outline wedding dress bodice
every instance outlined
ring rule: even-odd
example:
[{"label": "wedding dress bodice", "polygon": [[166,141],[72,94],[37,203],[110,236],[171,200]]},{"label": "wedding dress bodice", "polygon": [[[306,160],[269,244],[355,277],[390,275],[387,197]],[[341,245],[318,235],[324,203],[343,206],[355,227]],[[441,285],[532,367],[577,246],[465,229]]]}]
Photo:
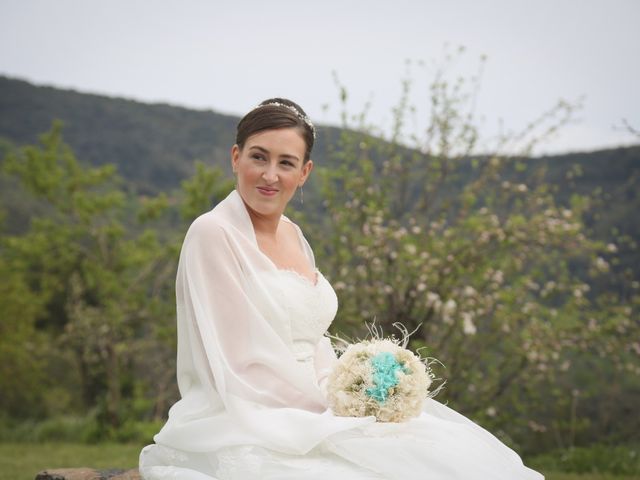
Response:
[{"label": "wedding dress bodice", "polygon": [[315,283],[293,271],[280,269],[279,273],[285,292],[292,339],[292,350],[297,360],[306,361],[313,357],[316,344],[329,327],[337,311],[337,297],[329,283],[320,272],[316,272],[317,278]]},{"label": "wedding dress bodice", "polygon": [[316,270],[316,283],[292,270],[279,269],[264,275],[269,275],[270,284],[278,288],[283,314],[271,320],[282,324],[275,327],[282,335],[289,346],[295,358],[312,373],[315,350],[317,344],[330,325],[336,313],[338,304],[335,292],[324,276]]}]

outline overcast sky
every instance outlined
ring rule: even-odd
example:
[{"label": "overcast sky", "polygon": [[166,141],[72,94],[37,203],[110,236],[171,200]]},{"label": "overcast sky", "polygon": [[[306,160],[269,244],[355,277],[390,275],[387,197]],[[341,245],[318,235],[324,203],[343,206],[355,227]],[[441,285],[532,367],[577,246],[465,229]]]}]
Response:
[{"label": "overcast sky", "polygon": [[316,123],[338,124],[338,93],[331,73],[335,71],[350,93],[349,106],[356,113],[368,99],[372,99],[371,122],[388,128],[392,106],[398,101],[406,60],[424,60],[427,67],[412,66],[418,129],[428,112],[426,92],[429,81],[447,49],[453,52],[458,45],[467,47],[449,76],[476,74],[482,54],[487,56],[475,110],[481,119],[484,135],[494,136],[501,121],[510,130],[519,130],[563,98],[573,102],[584,96],[583,106],[573,122],[537,152],[580,151],[640,142],[620,129],[623,118],[640,130],[640,0],[323,0],[312,1],[186,0],[0,0],[0,74],[26,79],[32,82],[151,102],[161,102],[240,115],[265,98],[285,95],[301,104]]}]

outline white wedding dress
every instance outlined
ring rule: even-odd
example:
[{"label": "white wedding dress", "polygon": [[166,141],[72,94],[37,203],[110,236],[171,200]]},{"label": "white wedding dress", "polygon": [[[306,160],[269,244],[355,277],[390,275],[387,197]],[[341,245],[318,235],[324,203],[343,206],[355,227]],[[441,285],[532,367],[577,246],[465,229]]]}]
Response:
[{"label": "white wedding dress", "polygon": [[[182,398],[169,411],[169,420],[154,439],[156,444],[145,447],[140,454],[140,473],[145,480],[230,480],[323,479],[346,480],[423,478],[433,480],[539,480],[544,477],[523,465],[518,455],[481,427],[435,400],[427,400],[421,417],[399,424],[379,423],[373,418],[336,418],[326,406],[322,388],[335,357],[325,333],[335,315],[338,301],[332,287],[318,270],[315,283],[293,271],[277,269],[258,249],[248,215],[238,194],[234,192],[218,207],[194,222],[183,245],[177,283],[178,311],[178,382]],[[300,241],[313,264],[313,253],[300,232]]]}]

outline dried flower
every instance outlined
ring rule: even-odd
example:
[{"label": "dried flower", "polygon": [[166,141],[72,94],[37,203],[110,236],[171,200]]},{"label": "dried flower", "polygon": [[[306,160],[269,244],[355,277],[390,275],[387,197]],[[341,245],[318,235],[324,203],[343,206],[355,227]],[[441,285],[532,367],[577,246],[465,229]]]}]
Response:
[{"label": "dried flower", "polygon": [[419,415],[422,410],[424,400],[430,396],[429,390],[433,377],[429,364],[401,345],[399,341],[392,339],[367,340],[349,345],[330,374],[327,391],[329,404],[335,415],[360,417],[365,416],[375,416],[379,422],[403,422]]}]

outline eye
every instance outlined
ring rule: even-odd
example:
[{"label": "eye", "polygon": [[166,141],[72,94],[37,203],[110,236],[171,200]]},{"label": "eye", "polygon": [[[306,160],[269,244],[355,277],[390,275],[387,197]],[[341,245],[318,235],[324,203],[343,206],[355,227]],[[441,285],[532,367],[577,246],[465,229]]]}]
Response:
[{"label": "eye", "polygon": [[281,161],[281,164],[288,167],[293,167],[295,166],[293,162],[289,160],[285,160]]},{"label": "eye", "polygon": [[251,158],[261,161],[266,159],[265,158],[264,155],[257,153],[255,153],[251,155]]}]

